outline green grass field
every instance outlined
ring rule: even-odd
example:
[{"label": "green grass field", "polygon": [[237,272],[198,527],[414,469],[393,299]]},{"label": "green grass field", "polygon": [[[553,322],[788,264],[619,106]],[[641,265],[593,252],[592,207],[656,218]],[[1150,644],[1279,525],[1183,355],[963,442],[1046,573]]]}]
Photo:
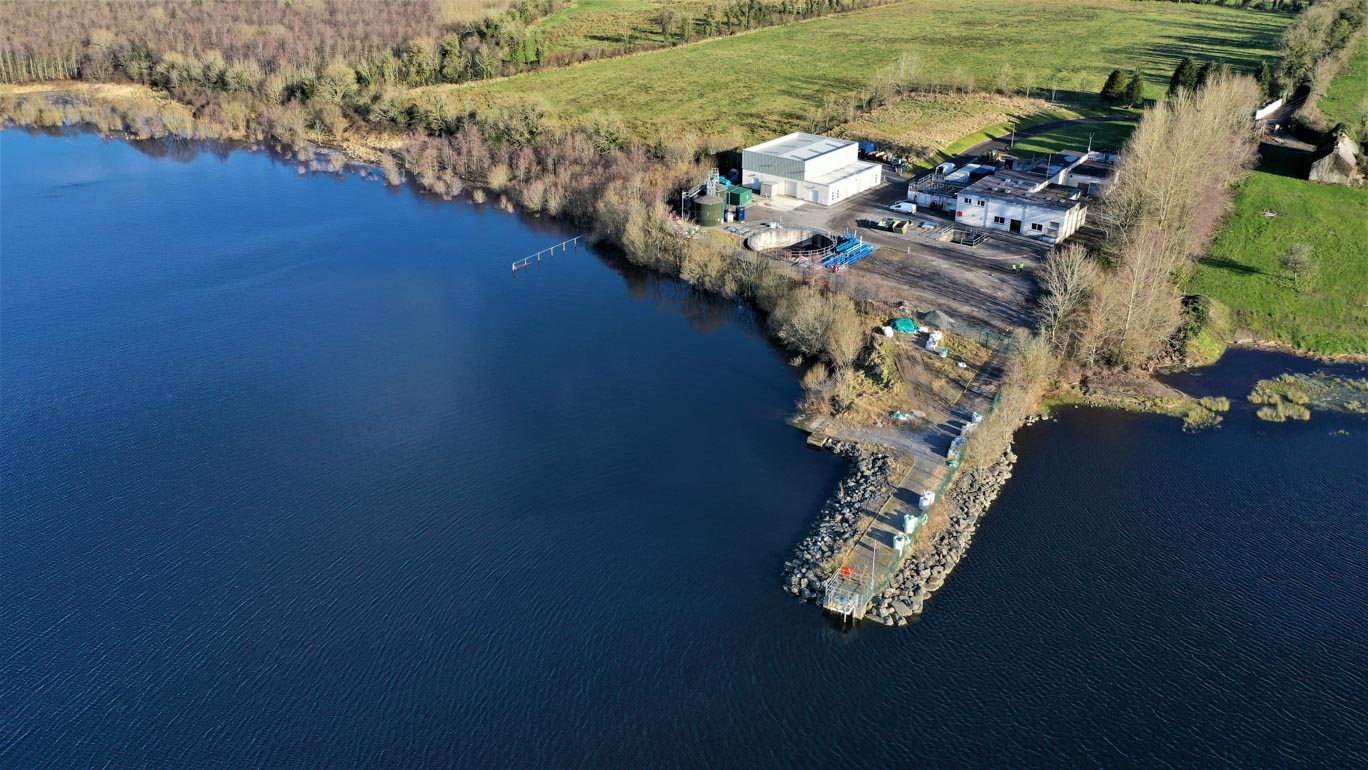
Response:
[{"label": "green grass field", "polygon": [[[1213,297],[1232,310],[1235,324],[1248,328],[1263,338],[1284,342],[1304,350],[1321,353],[1368,353],[1368,189],[1328,186],[1260,171],[1251,175],[1238,191],[1236,210],[1191,281],[1187,291]],[[1315,281],[1300,294],[1281,274],[1280,257],[1297,241],[1310,245],[1317,269]],[[1264,217],[1264,211],[1277,211],[1277,217]]]},{"label": "green grass field", "polygon": [[948,78],[958,71],[987,88],[1005,73],[1018,82],[1028,76],[1039,85],[1057,79],[1060,101],[1077,101],[1069,89],[1093,94],[1111,68],[1141,68],[1147,73],[1149,97],[1162,96],[1171,71],[1182,56],[1225,61],[1237,69],[1252,70],[1262,58],[1272,57],[1276,40],[1290,16],[1191,4],[1141,3],[1127,0],[918,0],[839,16],[829,17],[648,53],[462,87],[478,99],[496,99],[518,94],[538,94],[561,113],[577,115],[596,110],[615,111],[637,130],[692,128],[704,134],[739,127],[749,138],[780,133],[802,126],[827,96],[857,93],[879,69],[895,62],[904,50],[917,53],[925,77]]},{"label": "green grass field", "polygon": [[[661,0],[577,0],[574,4],[542,20],[535,28],[543,37],[548,53],[555,54],[604,48],[616,48],[627,44],[662,43],[662,35],[657,19],[665,5]],[[677,14],[699,19],[709,4],[708,0],[679,0],[668,5]]]},{"label": "green grass field", "polygon": [[1368,138],[1368,35],[1360,43],[1358,50],[1346,71],[1334,80],[1318,104],[1319,109],[1326,119],[1328,127],[1342,122],[1353,131],[1358,131],[1360,140]]},{"label": "green grass field", "polygon": [[[1064,120],[1079,117],[1077,112],[1039,99],[993,94],[969,94],[948,96],[914,96],[863,114],[855,120],[830,131],[832,135],[855,139],[867,139],[876,142],[880,147],[894,149],[903,157],[915,161],[928,162],[938,158],[947,147],[988,132],[995,136],[999,127],[1006,131],[1013,121],[1023,125],[1035,120]],[[968,146],[978,142],[970,140]]]},{"label": "green grass field", "polygon": [[1018,140],[1013,149],[1014,154],[1024,157],[1074,150],[1085,150],[1090,146],[1094,149],[1120,149],[1137,125],[1137,118],[1132,117],[1097,123],[1087,123],[1063,127]]}]

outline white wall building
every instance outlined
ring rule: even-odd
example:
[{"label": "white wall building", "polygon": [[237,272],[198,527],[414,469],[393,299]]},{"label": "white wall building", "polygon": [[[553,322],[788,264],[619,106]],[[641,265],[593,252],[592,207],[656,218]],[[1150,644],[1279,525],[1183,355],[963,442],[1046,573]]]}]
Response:
[{"label": "white wall building", "polygon": [[823,205],[832,205],[878,186],[883,179],[880,165],[858,160],[858,143],[807,133],[797,132],[742,150],[742,184],[755,190],[765,197],[785,196]]},{"label": "white wall building", "polygon": [[1087,207],[1081,200],[1081,191],[1053,184],[1037,176],[1007,171],[980,180],[960,191],[954,220],[960,224],[979,228],[1012,232],[1056,243],[1063,241],[1085,223]]},{"label": "white wall building", "polygon": [[1115,164],[1120,161],[1116,153],[1101,151],[1089,151],[1084,153],[1062,153],[1057,156],[1063,163],[1049,167],[1050,182],[1054,184],[1081,189],[1093,197],[1100,197],[1105,191],[1115,170]]}]

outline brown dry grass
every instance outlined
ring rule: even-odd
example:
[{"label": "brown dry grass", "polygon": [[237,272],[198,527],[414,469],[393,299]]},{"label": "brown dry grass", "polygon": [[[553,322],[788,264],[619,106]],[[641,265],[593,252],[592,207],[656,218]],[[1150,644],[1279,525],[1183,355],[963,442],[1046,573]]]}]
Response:
[{"label": "brown dry grass", "polygon": [[511,0],[435,0],[434,8],[435,14],[441,24],[462,24],[480,20],[484,17],[504,12],[511,6]]},{"label": "brown dry grass", "polygon": [[0,84],[0,95],[16,95],[38,93],[74,93],[96,98],[134,100],[150,99],[155,100],[167,100],[171,98],[145,86],[136,84],[94,83],[67,80],[63,81],[13,84]]}]

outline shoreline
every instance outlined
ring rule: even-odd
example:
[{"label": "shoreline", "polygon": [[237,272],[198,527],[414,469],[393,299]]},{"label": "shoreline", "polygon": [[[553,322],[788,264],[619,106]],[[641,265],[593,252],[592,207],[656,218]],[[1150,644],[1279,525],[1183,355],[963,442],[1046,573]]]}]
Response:
[{"label": "shoreline", "polygon": [[892,482],[890,456],[855,443],[841,441],[832,443],[827,449],[850,461],[850,469],[823,506],[808,535],[794,548],[795,558],[784,563],[785,589],[805,602],[821,599],[825,590],[823,583],[829,576],[828,562],[852,543],[858,534],[857,526],[863,517],[863,509],[871,503],[879,506],[896,489]]},{"label": "shoreline", "polygon": [[[1287,343],[1271,340],[1249,339],[1230,343],[1226,349],[1240,349],[1257,350],[1281,353],[1332,365],[1337,364],[1368,364],[1368,353],[1352,353],[1332,354],[1320,353],[1297,348]],[[1202,368],[1198,366],[1172,370],[1183,371]],[[1208,366],[1213,364],[1204,364]]]},{"label": "shoreline", "polygon": [[[892,474],[895,459],[879,445],[853,441],[834,442],[829,449],[851,462],[851,470],[828,499],[806,537],[795,546],[795,558],[784,563],[785,588],[804,601],[822,598],[822,583],[829,575],[826,562],[852,543],[860,533],[855,529],[863,514],[860,508],[871,503],[877,511],[897,489]],[[333,174],[351,174],[389,186],[411,186],[415,193],[452,200],[422,187],[413,171],[403,167],[404,176],[397,181],[387,179],[381,164],[357,151],[361,148],[402,161],[384,146],[344,140],[334,143],[308,141],[302,144],[234,139],[171,137],[149,139],[126,136],[111,137],[132,143],[158,140],[191,141],[228,147],[233,150],[274,154],[309,171]],[[957,515],[951,514],[949,527],[925,528],[911,545],[914,550],[925,549],[928,535],[938,543],[956,528]],[[507,200],[506,190],[488,203],[508,202],[505,209],[544,217],[563,224],[576,224],[569,218],[528,211]],[[34,130],[77,130],[108,137],[109,133],[89,125],[61,127],[21,126],[6,126]],[[908,566],[916,563],[911,552],[891,580],[900,585],[909,579]],[[468,191],[484,189],[473,185],[457,201],[465,205],[485,205]],[[655,270],[658,274],[685,284],[696,290],[717,293],[690,283],[669,271]],[[976,472],[967,472],[957,477],[946,495],[950,498],[965,478],[977,478]],[[792,352],[770,334],[768,341],[780,350]],[[956,564],[967,543],[957,539]],[[624,245],[608,240],[606,245],[625,253]],[[769,315],[761,308],[755,308],[763,316]],[[938,506],[953,504],[942,501]]]},{"label": "shoreline", "polygon": [[[966,552],[979,521],[1006,482],[1017,459],[1008,447],[997,461],[960,473],[938,505],[948,508],[948,523],[920,533],[888,585],[870,600],[874,620],[890,625],[901,625],[922,611],[926,597],[944,585],[945,578]],[[881,506],[895,488],[889,475],[891,457],[875,445],[846,442],[832,449],[852,462],[851,471],[828,499],[806,537],[794,548],[795,558],[784,563],[784,588],[805,601],[821,598],[831,558],[856,537],[857,509],[874,500]],[[168,136],[163,139],[209,143],[255,152],[274,152],[304,168],[334,174],[353,173],[389,186],[412,186],[415,192],[482,205],[486,187],[473,181],[453,197],[424,187],[415,171],[407,167],[393,143],[403,139],[390,134],[351,131],[333,141],[300,140],[297,144],[275,138],[254,141],[248,138]],[[1368,357],[1328,357],[1272,343],[1262,344],[1241,341],[1227,346],[1274,350],[1316,360],[1335,363],[1368,361]],[[150,138],[108,132],[91,123],[63,127],[27,126],[6,119],[5,127],[40,130],[78,130],[137,143]],[[582,224],[572,217],[527,210],[508,199],[514,188],[488,193],[494,204],[569,225]],[[643,264],[661,275],[680,281],[697,290],[719,293],[708,287],[694,285],[675,272]],[[626,253],[626,247],[608,235],[599,241]],[[402,169],[402,176],[391,176],[386,160]],[[89,84],[72,82],[67,90],[90,90]],[[770,334],[766,336],[781,350],[789,350]],[[27,92],[49,94],[55,91],[32,88]],[[1154,383],[1154,373],[1146,373],[1144,379]],[[757,308],[763,318],[770,314],[762,308]],[[1174,415],[1171,409],[1159,413]]]}]

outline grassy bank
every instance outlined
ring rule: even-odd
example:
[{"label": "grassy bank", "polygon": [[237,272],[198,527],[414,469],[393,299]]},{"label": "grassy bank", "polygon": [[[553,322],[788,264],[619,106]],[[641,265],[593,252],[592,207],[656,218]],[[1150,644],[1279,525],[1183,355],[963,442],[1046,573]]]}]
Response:
[{"label": "grassy bank", "polygon": [[984,126],[973,132],[962,135],[954,141],[945,145],[941,154],[947,158],[964,152],[978,144],[1001,136],[1008,135],[1015,130],[1025,129],[1052,122],[1077,119],[1085,116],[1084,112],[1068,107],[1053,105],[1041,110]]},{"label": "grassy bank", "polygon": [[1318,104],[1318,108],[1330,127],[1341,123],[1356,133],[1360,141],[1368,139],[1368,35],[1363,35],[1357,51],[1345,72],[1334,80]]},{"label": "grassy bank", "polygon": [[[1246,328],[1262,339],[1284,343],[1304,351],[1322,354],[1368,353],[1368,259],[1364,258],[1368,235],[1368,190],[1322,185],[1262,171],[1256,172],[1239,188],[1235,210],[1205,260],[1201,262],[1186,290],[1213,297],[1231,310],[1234,325]],[[1311,272],[1301,285],[1282,269],[1282,258],[1296,243],[1309,246]]]},{"label": "grassy bank", "polygon": [[693,45],[460,88],[478,99],[496,100],[517,95],[538,95],[559,112],[585,114],[597,109],[618,112],[635,130],[691,128],[700,134],[737,126],[749,137],[780,133],[805,125],[828,97],[860,91],[879,70],[895,63],[905,50],[916,53],[922,76],[988,88],[1005,81],[1018,91],[1024,82],[1044,91],[1055,85],[1057,98],[1066,99],[1074,92],[1095,93],[1111,68],[1141,68],[1147,75],[1147,96],[1161,96],[1176,62],[1185,54],[1225,62],[1238,69],[1251,70],[1273,53],[1277,37],[1288,22],[1287,16],[1185,4],[1140,4],[1126,0],[1028,0],[1012,3],[1008,14],[999,0],[923,0],[824,18]]}]

